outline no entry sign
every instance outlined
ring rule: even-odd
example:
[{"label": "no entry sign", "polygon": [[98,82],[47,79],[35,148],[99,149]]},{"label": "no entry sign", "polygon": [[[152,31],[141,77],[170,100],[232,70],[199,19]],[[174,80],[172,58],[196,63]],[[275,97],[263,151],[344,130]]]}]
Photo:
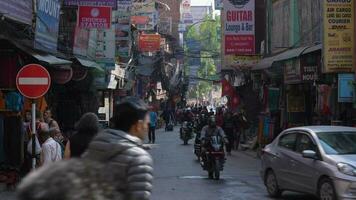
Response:
[{"label": "no entry sign", "polygon": [[46,94],[46,93],[49,89],[51,82],[50,74],[49,73],[43,66],[36,64],[31,64],[24,66],[18,73],[16,79],[16,84],[18,89],[22,95],[28,98],[32,99],[36,99],[41,97]]}]

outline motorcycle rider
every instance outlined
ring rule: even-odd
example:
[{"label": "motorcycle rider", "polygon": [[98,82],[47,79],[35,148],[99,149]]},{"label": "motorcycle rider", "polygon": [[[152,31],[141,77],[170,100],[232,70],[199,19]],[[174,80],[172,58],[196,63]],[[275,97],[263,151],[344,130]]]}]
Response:
[{"label": "motorcycle rider", "polygon": [[206,168],[205,164],[207,160],[206,153],[208,147],[207,145],[207,141],[211,136],[215,136],[218,135],[224,139],[225,144],[228,144],[228,141],[226,136],[222,128],[216,125],[216,120],[214,116],[212,116],[209,118],[208,125],[204,127],[203,128],[201,132],[202,150],[201,152],[202,158],[203,163]]}]

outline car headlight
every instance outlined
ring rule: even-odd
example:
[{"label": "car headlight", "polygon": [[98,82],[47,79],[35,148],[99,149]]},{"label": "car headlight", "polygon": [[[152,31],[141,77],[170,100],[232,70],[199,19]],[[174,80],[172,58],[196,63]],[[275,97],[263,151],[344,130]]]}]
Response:
[{"label": "car headlight", "polygon": [[342,173],[343,173],[347,175],[354,176],[356,176],[356,168],[351,165],[344,163],[339,163],[337,164],[338,170]]}]

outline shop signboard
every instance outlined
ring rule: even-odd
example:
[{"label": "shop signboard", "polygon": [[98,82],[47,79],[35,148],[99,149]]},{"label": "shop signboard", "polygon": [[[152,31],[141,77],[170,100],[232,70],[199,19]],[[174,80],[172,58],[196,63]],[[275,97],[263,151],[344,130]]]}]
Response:
[{"label": "shop signboard", "polygon": [[297,83],[301,82],[300,63],[300,59],[291,59],[284,62],[284,81],[286,84],[290,84]]},{"label": "shop signboard", "polygon": [[184,24],[189,25],[193,24],[194,20],[193,16],[191,12],[184,12],[186,13],[182,13],[182,20]]},{"label": "shop signboard", "polygon": [[79,6],[78,17],[78,25],[80,28],[95,29],[110,29],[111,27],[111,19],[112,13],[111,15],[112,8],[107,6]]},{"label": "shop signboard", "polygon": [[144,25],[148,24],[149,21],[149,17],[147,16],[131,16],[131,24],[142,25]]},{"label": "shop signboard", "polygon": [[115,16],[117,22],[115,25],[115,32],[116,52],[116,56],[119,57],[125,57],[125,58],[129,57],[131,50],[131,44],[130,40],[131,36],[130,13],[128,12],[120,12],[118,11]]},{"label": "shop signboard", "polygon": [[75,28],[75,33],[73,47],[73,54],[78,55],[86,56],[87,54],[88,45],[89,41],[89,30],[87,29],[82,29],[78,27]]},{"label": "shop signboard", "polygon": [[215,2],[215,10],[222,10],[223,6],[223,0],[215,0],[214,4]]},{"label": "shop signboard", "polygon": [[224,8],[223,11],[224,35],[224,41],[225,50],[224,48],[225,55],[229,55],[233,54],[238,55],[248,55],[255,54],[255,0],[237,0],[239,1],[224,0],[223,3]]},{"label": "shop signboard", "polygon": [[131,10],[133,13],[138,12],[144,12],[148,13],[150,12],[154,12],[156,11],[155,2],[152,0],[133,0],[132,2],[132,6]]},{"label": "shop signboard", "polygon": [[117,0],[117,11],[120,11],[125,13],[126,12],[130,12],[132,4],[132,0]]},{"label": "shop signboard", "polygon": [[161,36],[158,34],[141,34],[139,37],[139,50],[143,52],[152,52],[159,51],[160,49],[160,42]]},{"label": "shop signboard", "polygon": [[328,0],[324,0],[323,19],[324,26],[323,37],[324,40],[323,45],[323,49],[324,67],[323,72],[327,73],[344,72],[354,72],[355,54],[355,46],[354,13],[354,0],[332,1]]},{"label": "shop signboard", "polygon": [[160,19],[158,21],[158,27],[159,33],[168,35],[172,34],[172,17],[160,17]]},{"label": "shop signboard", "polygon": [[20,0],[22,1],[16,0],[1,0],[0,3],[0,13],[4,15],[4,16],[14,20],[17,21],[30,25],[32,24],[32,0]]},{"label": "shop signboard", "polygon": [[301,78],[303,82],[311,81],[315,81],[318,80],[319,75],[318,72],[318,66],[314,65],[310,65],[312,66],[301,66]]},{"label": "shop signboard", "polygon": [[354,87],[355,75],[353,74],[338,74],[338,102],[351,102],[353,101],[354,91]]},{"label": "shop signboard", "polygon": [[34,45],[35,48],[41,50],[48,52],[57,53],[57,45],[59,28],[60,12],[60,0],[37,0],[37,10],[36,27]]},{"label": "shop signboard", "polygon": [[115,0],[64,0],[64,5],[69,6],[107,6],[112,7],[113,10],[116,10],[117,8],[117,1]]},{"label": "shop signboard", "polygon": [[251,68],[255,65],[261,60],[261,56],[259,55],[249,55],[245,56],[241,55],[226,55],[225,58],[225,64],[227,68],[243,69],[247,69]]},{"label": "shop signboard", "polygon": [[183,23],[179,23],[178,26],[178,32],[182,33],[186,31],[186,25]]},{"label": "shop signboard", "polygon": [[136,27],[139,30],[146,31],[150,30],[154,30],[156,25],[158,24],[158,11],[153,11],[155,12],[135,12],[136,17],[137,16],[141,16],[148,17],[148,19],[149,19],[147,24],[137,24]]}]

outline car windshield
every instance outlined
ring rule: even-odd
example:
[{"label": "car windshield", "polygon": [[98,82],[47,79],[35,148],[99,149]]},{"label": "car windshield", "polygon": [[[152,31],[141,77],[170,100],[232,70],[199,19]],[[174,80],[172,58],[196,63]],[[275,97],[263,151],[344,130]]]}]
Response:
[{"label": "car windshield", "polygon": [[356,154],[356,132],[318,132],[317,135],[321,144],[321,145],[324,150],[326,154],[338,155],[339,154]]}]

